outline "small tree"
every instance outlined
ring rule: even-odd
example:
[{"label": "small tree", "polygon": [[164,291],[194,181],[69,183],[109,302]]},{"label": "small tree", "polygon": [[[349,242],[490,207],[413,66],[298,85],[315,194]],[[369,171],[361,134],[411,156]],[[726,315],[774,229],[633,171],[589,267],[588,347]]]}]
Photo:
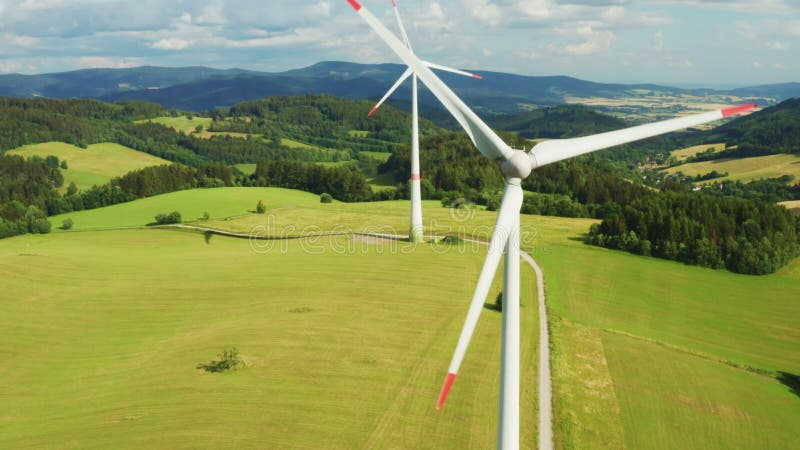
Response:
[{"label": "small tree", "polygon": [[70,218],[68,218],[62,221],[61,229],[66,230],[71,230],[74,224],[73,220]]},{"label": "small tree", "polygon": [[202,124],[200,124],[196,126],[194,130],[196,134],[197,133],[202,133],[204,128]]},{"label": "small tree", "polygon": [[62,160],[60,164],[60,168],[64,170],[66,170],[68,169],[68,165],[66,160]]},{"label": "small tree", "polygon": [[66,196],[70,196],[74,195],[78,192],[78,188],[75,182],[70,182],[66,192]]},{"label": "small tree", "polygon": [[235,370],[244,366],[243,362],[239,356],[239,350],[235,347],[223,350],[218,356],[219,360],[213,360],[208,363],[202,363],[197,366],[198,369],[202,369],[208,372],[216,373],[229,371],[231,370]]},{"label": "small tree", "polygon": [[265,214],[266,210],[266,206],[263,200],[259,200],[259,201],[256,208],[256,212],[259,214]]},{"label": "small tree", "polygon": [[45,159],[47,166],[54,169],[59,167],[59,158],[53,155],[48,155]]},{"label": "small tree", "polygon": [[160,225],[182,223],[182,217],[180,213],[176,211],[174,211],[168,214],[162,213],[155,216],[156,223]]},{"label": "small tree", "polygon": [[203,213],[202,220],[206,221],[210,219],[210,215],[207,211]]},{"label": "small tree", "polygon": [[332,203],[333,199],[331,195],[327,193],[322,193],[320,196],[320,202],[325,204],[330,203]]}]

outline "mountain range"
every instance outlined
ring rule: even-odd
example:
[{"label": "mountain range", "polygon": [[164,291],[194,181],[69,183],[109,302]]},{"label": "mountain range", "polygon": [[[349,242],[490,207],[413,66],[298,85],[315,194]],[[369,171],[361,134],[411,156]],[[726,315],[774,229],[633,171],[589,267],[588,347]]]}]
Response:
[{"label": "mountain range", "polygon": [[[305,68],[276,73],[258,72],[239,69],[222,70],[203,67],[166,68],[160,67],[143,67],[120,69],[92,69],[40,75],[0,74],[0,96],[60,98],[94,98],[107,101],[138,100],[157,102],[166,107],[195,111],[231,106],[242,101],[271,96],[314,94],[329,94],[348,99],[379,99],[406,68],[400,64],[361,64],[342,62],[322,62]],[[800,82],[758,86],[726,90],[704,89],[687,89],[649,84],[618,84],[598,83],[565,76],[525,76],[506,73],[476,71],[484,77],[482,81],[445,73],[439,74],[465,101],[479,110],[498,113],[514,113],[537,106],[560,104],[575,98],[594,98],[619,99],[655,94],[669,96],[732,96],[757,100],[764,105],[800,96]],[[438,102],[424,89],[421,94],[421,104],[430,107],[438,107]],[[395,98],[402,99],[410,97],[410,88],[403,86]]]}]

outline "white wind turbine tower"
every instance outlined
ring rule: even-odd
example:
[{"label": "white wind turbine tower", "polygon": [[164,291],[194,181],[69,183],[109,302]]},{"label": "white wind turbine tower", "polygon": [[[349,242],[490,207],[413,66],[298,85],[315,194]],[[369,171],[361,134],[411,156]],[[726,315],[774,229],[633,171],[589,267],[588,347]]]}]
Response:
[{"label": "white wind turbine tower", "polygon": [[[411,219],[409,237],[410,242],[421,242],[423,238],[423,226],[421,196],[421,176],[419,158],[419,122],[418,99],[418,82],[417,75],[409,67],[369,113],[371,117],[389,97],[396,91],[398,87],[410,77],[412,77],[412,135],[411,158]],[[404,44],[410,53],[414,53],[402,20],[398,10],[396,0],[392,0],[393,9]],[[483,79],[480,75],[474,74],[460,70],[422,61],[427,67],[478,79]]]},{"label": "white wind turbine tower", "polygon": [[495,228],[459,340],[437,403],[437,410],[442,407],[452,386],[469,343],[501,258],[505,253],[503,299],[503,316],[500,402],[497,447],[503,449],[519,449],[519,317],[520,211],[523,199],[521,183],[535,169],[541,166],[592,152],[725,118],[754,109],[756,105],[743,105],[585,137],[546,141],[538,144],[528,152],[511,148],[459,98],[420,60],[370,12],[356,0],[346,0],[349,4],[419,78],[456,119],[482,154],[499,164],[507,182]]}]

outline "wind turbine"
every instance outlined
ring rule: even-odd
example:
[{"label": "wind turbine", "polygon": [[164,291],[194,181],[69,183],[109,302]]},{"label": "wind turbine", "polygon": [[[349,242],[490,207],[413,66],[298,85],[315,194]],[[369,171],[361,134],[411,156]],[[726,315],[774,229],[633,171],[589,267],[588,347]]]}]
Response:
[{"label": "wind turbine", "polygon": [[[412,76],[412,136],[411,159],[411,204],[409,241],[414,242],[421,242],[423,238],[423,226],[421,196],[421,176],[419,158],[419,122],[418,99],[418,81],[417,76],[409,67],[370,112],[368,116],[372,116],[381,106],[398,88],[404,82]],[[392,5],[404,45],[413,54],[413,50],[397,6],[396,0],[392,0]],[[427,67],[478,79],[482,79],[482,76],[464,71],[423,61]]]},{"label": "wind turbine", "polygon": [[456,119],[482,154],[499,164],[506,181],[506,185],[495,228],[462,331],[436,406],[441,409],[453,384],[473,333],[501,258],[505,253],[504,274],[501,377],[498,434],[497,447],[503,449],[519,449],[519,317],[520,211],[523,199],[521,183],[536,168],[552,163],[603,149],[718,120],[752,110],[757,106],[750,104],[712,111],[585,137],[545,141],[536,145],[528,152],[511,148],[390,31],[370,12],[356,0],[346,0],[362,18],[419,78]]}]

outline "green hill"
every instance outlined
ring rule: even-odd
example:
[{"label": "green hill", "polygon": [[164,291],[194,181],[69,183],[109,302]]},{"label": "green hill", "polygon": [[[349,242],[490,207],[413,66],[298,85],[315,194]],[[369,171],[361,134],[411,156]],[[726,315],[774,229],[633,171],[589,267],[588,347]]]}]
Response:
[{"label": "green hill", "polygon": [[68,169],[62,171],[64,178],[63,191],[72,181],[81,189],[107,183],[112,178],[121,176],[131,171],[145,167],[170,163],[169,161],[116,144],[110,143],[93,144],[84,149],[69,144],[58,142],[27,145],[6,153],[10,155],[20,155],[27,158],[34,156],[45,158],[50,155],[56,156],[62,161],[67,161]]}]

